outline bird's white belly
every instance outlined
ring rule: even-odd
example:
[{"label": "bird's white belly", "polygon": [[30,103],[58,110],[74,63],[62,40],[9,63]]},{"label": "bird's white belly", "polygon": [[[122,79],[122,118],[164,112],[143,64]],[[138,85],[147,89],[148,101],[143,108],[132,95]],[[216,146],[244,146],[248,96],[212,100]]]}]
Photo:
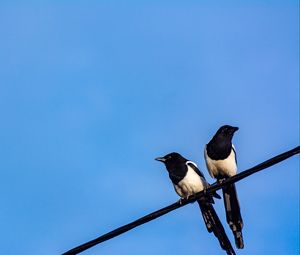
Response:
[{"label": "bird's white belly", "polygon": [[176,185],[174,185],[176,193],[180,196],[182,197],[186,197],[194,194],[199,192],[203,190],[204,188],[202,181],[200,177],[194,170],[189,167],[188,166],[188,171],[185,177]]},{"label": "bird's white belly", "polygon": [[214,178],[220,174],[226,176],[230,177],[237,174],[237,167],[235,158],[235,154],[232,148],[230,155],[225,159],[223,160],[213,160],[208,157],[207,152],[205,149],[205,154],[206,164],[210,175]]}]

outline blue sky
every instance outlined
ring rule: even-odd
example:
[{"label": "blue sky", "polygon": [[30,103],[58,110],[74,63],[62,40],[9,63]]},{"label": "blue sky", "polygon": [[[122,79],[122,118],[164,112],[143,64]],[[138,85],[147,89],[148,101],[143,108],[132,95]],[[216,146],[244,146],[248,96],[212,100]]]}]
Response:
[{"label": "blue sky", "polygon": [[[196,162],[211,182],[205,167],[203,148],[220,125],[227,124],[237,125],[240,129],[233,138],[238,154],[239,169],[243,170],[299,144],[299,1],[183,1],[34,1],[0,1],[0,119],[0,183],[1,253],[8,255],[13,254],[47,255],[60,253],[173,202],[178,199],[163,166],[152,159],[172,151],[176,151]],[[299,254],[299,157],[294,157],[237,184],[245,226],[244,230],[245,248],[237,254]],[[83,254],[223,254],[214,236],[206,231],[196,204],[187,206],[89,250]],[[217,201],[216,209],[225,224],[222,201]],[[228,236],[233,240],[231,233],[226,225]]]}]

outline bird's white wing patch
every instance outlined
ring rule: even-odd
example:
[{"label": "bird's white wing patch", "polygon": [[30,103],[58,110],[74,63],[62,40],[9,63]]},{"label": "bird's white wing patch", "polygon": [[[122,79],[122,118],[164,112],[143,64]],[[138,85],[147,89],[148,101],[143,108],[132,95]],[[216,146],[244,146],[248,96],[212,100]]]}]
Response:
[{"label": "bird's white wing patch", "polygon": [[188,167],[188,164],[191,164],[198,168],[197,164],[191,161],[186,161],[185,165],[186,164]]}]

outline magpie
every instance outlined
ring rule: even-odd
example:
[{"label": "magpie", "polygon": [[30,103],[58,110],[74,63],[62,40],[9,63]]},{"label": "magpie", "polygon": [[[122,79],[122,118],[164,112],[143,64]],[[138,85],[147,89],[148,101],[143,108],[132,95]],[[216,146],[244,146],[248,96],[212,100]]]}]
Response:
[{"label": "magpie", "polygon": [[[204,154],[207,167],[210,175],[214,178],[221,182],[225,179],[237,174],[237,170],[236,151],[232,143],[232,139],[234,134],[238,129],[238,127],[228,126],[230,125],[225,125],[220,127],[209,143],[205,146],[205,150]],[[226,219],[233,233],[235,239],[236,247],[240,249],[244,248],[243,234],[242,236],[243,221],[240,210],[240,207],[236,190],[235,184],[231,184],[223,188],[222,187],[223,195],[224,205],[226,213]]]},{"label": "magpie", "polygon": [[[164,163],[169,174],[169,178],[170,178],[174,186],[176,193],[182,198],[187,198],[192,195],[206,189],[209,185],[206,180],[202,172],[200,171],[195,163],[185,158],[178,153],[173,152],[163,157],[159,157],[155,159]],[[217,198],[222,198],[216,193],[202,198],[197,201],[198,203],[208,232],[213,232],[217,238],[219,242],[221,247],[226,251],[228,255],[235,255],[235,253],[223,227],[223,226],[212,205],[214,203],[213,196]]]}]

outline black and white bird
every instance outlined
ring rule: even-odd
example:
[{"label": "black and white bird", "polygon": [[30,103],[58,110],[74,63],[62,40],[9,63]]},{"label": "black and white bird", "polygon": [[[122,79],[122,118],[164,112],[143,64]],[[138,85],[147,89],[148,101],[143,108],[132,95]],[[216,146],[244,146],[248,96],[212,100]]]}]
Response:
[{"label": "black and white bird", "polygon": [[[164,163],[169,174],[169,176],[174,186],[176,193],[182,198],[187,198],[190,196],[203,190],[209,186],[202,172],[198,169],[196,164],[188,160],[178,153],[174,152],[161,157],[155,159]],[[221,247],[230,255],[234,255],[235,253],[223,227],[223,226],[212,205],[214,202],[212,197],[221,198],[216,192],[215,194],[197,201],[200,207],[201,212],[208,232],[213,232],[218,239]]]},{"label": "black and white bird", "polygon": [[[238,127],[228,126],[230,125],[225,125],[220,127],[214,136],[206,146],[204,154],[207,167],[210,175],[219,181],[221,181],[229,177],[236,175],[237,171],[237,167],[236,154],[235,149],[232,143],[232,139],[234,134],[238,129]],[[233,233],[235,239],[236,247],[240,249],[244,248],[243,234],[242,236],[243,221],[241,216],[240,207],[236,190],[235,184],[230,184],[222,189],[223,193],[223,197],[226,214],[227,223],[228,223]]]}]

